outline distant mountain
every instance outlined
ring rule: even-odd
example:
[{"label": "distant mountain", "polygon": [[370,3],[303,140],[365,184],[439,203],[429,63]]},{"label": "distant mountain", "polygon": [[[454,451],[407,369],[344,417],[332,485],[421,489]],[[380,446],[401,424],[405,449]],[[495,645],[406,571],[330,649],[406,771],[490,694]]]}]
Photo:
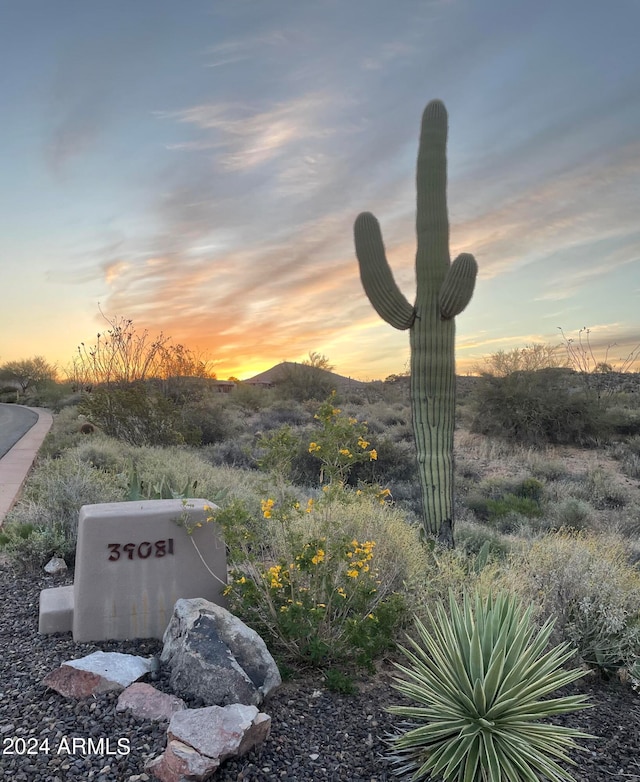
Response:
[{"label": "distant mountain", "polygon": [[321,377],[332,383],[336,388],[355,387],[366,387],[366,383],[331,372],[306,365],[293,362],[281,362],[273,367],[253,377],[242,382],[249,384],[261,385],[263,384],[267,385],[274,384],[285,379],[293,372],[299,372],[320,373]]}]

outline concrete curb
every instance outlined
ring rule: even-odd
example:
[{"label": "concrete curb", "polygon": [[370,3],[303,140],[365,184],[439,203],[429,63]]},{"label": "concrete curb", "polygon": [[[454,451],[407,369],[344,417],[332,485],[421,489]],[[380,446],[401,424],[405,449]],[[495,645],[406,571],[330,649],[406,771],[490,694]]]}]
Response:
[{"label": "concrete curb", "polygon": [[53,416],[46,410],[39,408],[27,408],[38,414],[38,420],[25,434],[0,460],[0,525],[1,527],[5,517],[19,498],[22,489],[40,447],[53,422]]}]

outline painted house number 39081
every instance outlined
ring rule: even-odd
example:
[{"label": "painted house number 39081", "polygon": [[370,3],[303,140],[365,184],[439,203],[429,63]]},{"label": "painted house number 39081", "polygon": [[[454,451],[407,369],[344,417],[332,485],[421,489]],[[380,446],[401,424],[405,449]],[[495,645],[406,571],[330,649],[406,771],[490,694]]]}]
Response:
[{"label": "painted house number 39081", "polygon": [[108,557],[108,561],[116,561],[123,557],[130,560],[137,559],[146,559],[150,557],[158,558],[174,554],[174,541],[172,537],[168,539],[160,540],[154,542],[144,541],[138,544],[134,543],[128,543],[124,544],[116,543],[111,543],[107,544],[110,553]]}]

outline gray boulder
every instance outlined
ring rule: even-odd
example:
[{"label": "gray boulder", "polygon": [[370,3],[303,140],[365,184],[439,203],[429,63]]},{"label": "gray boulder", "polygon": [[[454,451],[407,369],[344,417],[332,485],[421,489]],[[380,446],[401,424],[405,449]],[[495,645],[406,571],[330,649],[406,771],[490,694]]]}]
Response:
[{"label": "gray boulder", "polygon": [[171,685],[175,692],[183,696],[199,697],[208,705],[243,704],[257,706],[282,683],[276,663],[259,635],[227,610],[218,605],[201,598],[177,600],[173,614],[163,638],[163,649],[161,661],[169,666]]}]

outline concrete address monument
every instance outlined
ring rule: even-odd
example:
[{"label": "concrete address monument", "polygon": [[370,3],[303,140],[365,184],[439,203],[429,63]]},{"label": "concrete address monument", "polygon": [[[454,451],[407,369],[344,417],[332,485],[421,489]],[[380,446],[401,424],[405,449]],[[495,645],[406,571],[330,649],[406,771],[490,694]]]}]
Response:
[{"label": "concrete address monument", "polygon": [[226,557],[224,541],[217,523],[205,521],[215,506],[203,499],[155,500],[88,505],[80,508],[74,585],[42,590],[40,597],[39,633],[46,634],[72,631],[74,641],[79,642],[112,639],[161,638],[171,618],[175,602],[181,598],[203,598],[224,606],[223,591],[226,585]]}]

